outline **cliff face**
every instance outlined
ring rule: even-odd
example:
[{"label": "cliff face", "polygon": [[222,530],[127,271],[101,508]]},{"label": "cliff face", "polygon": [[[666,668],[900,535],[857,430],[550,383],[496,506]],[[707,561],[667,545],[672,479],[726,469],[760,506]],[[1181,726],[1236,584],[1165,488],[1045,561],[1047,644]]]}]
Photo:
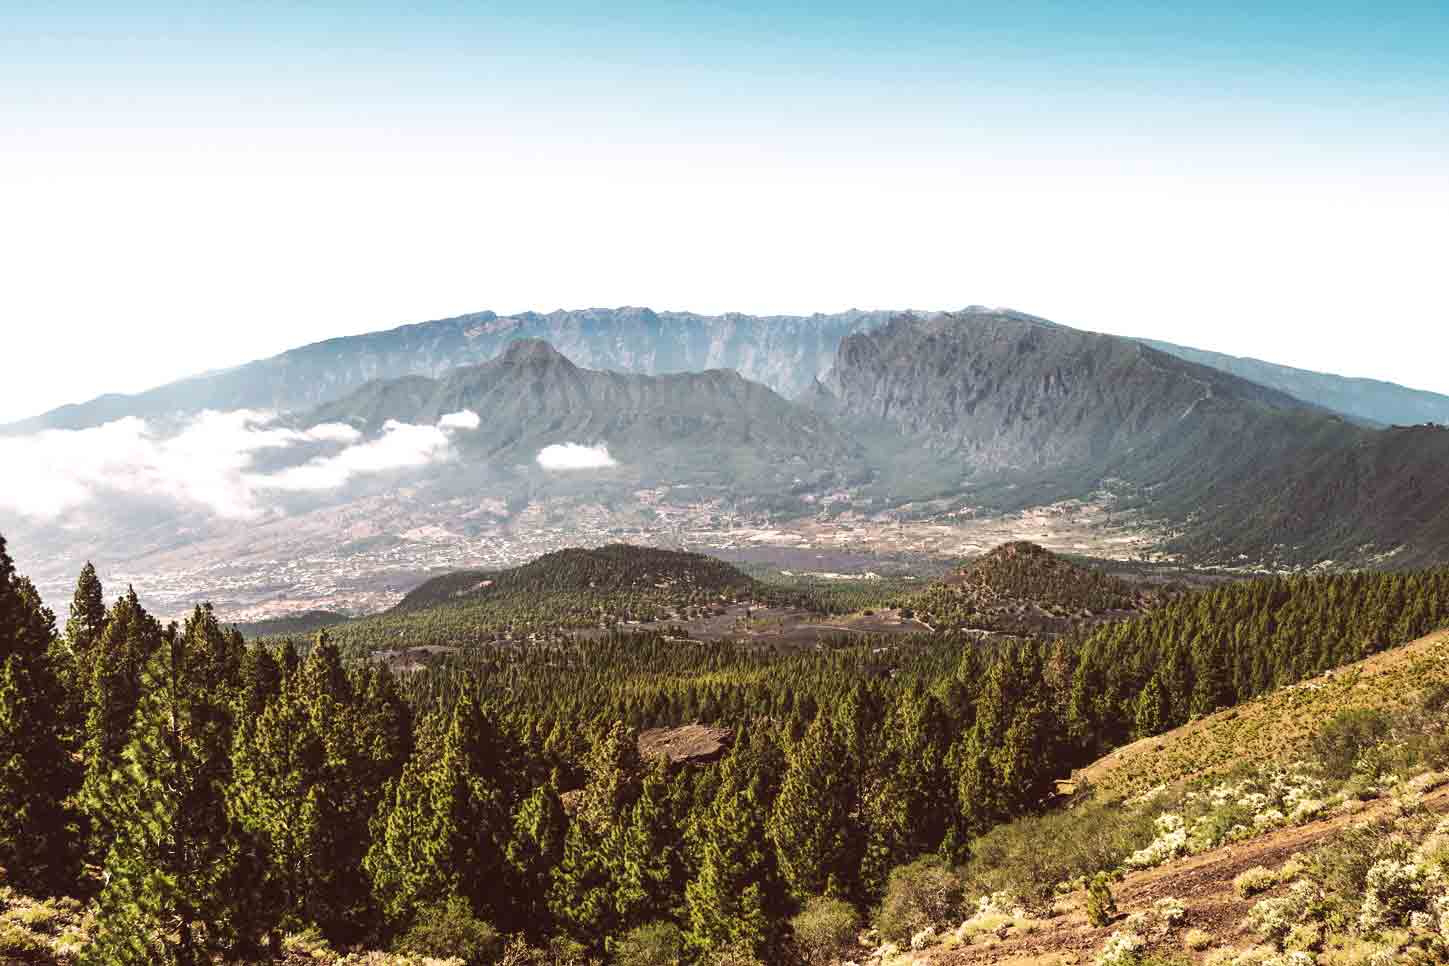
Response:
[{"label": "cliff face", "polygon": [[933,319],[899,319],[879,330],[845,337],[834,370],[804,397],[812,406],[857,421],[883,423],[920,438],[939,451],[951,453],[976,470],[1036,470],[1064,465],[1101,465],[1171,431],[1209,400],[1286,410],[1304,406],[1285,394],[1163,354],[1131,340],[1064,328],[1020,313],[970,310]]}]

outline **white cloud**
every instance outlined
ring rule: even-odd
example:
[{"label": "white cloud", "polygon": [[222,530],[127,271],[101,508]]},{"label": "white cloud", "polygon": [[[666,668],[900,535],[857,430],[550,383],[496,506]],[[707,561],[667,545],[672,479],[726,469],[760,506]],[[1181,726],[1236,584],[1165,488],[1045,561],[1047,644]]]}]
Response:
[{"label": "white cloud", "polygon": [[536,460],[539,466],[546,470],[557,471],[596,469],[616,466],[617,462],[609,453],[606,445],[600,444],[589,446],[572,442],[567,442],[560,444],[552,444],[541,449],[537,455]]},{"label": "white cloud", "polygon": [[339,487],[355,475],[419,466],[451,458],[450,440],[442,419],[437,426],[414,425],[389,420],[379,438],[349,447],[334,455],[315,459],[303,465],[272,474],[248,477],[251,484],[259,489],[294,491],[316,491]]},{"label": "white cloud", "polygon": [[[251,519],[265,512],[264,494],[271,491],[316,491],[338,487],[357,475],[418,466],[451,458],[450,430],[478,417],[468,411],[448,415],[434,427],[388,421],[380,437],[366,441],[359,430],[341,423],[320,424],[301,431],[276,425],[274,413],[250,410],[201,412],[178,430],[167,430],[139,418],[129,417],[83,430],[49,430],[28,436],[0,437],[0,465],[6,468],[0,508],[31,518],[51,520],[109,493],[165,499],[201,508],[228,519]],[[271,472],[256,472],[253,459],[260,451],[283,449],[311,443],[331,446],[335,451],[298,466]]]},{"label": "white cloud", "polygon": [[469,410],[462,410],[457,412],[445,414],[438,420],[438,427],[442,429],[459,429],[472,430],[477,429],[480,424],[480,418],[476,412]]}]

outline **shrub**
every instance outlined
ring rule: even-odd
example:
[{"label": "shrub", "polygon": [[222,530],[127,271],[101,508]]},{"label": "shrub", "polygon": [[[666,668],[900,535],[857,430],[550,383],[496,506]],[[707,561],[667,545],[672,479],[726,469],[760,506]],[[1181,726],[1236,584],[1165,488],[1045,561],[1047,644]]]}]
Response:
[{"label": "shrub", "polygon": [[551,941],[545,949],[533,948],[521,937],[514,937],[506,947],[499,962],[499,966],[587,966],[597,966],[596,961],[588,959],[582,946],[571,940],[564,938],[557,938]]},{"label": "shrub", "polygon": [[960,879],[940,857],[929,856],[893,870],[890,875],[884,898],[874,917],[874,925],[886,938],[898,941],[908,939],[924,928],[941,924],[959,918],[965,898],[964,886]]},{"label": "shrub", "polygon": [[1145,941],[1135,933],[1123,931],[1117,931],[1110,936],[1095,959],[1097,966],[1137,966],[1141,961],[1143,951],[1146,945]]},{"label": "shrub", "polygon": [[15,957],[23,961],[49,952],[49,946],[43,938],[22,925],[12,922],[0,922],[0,955],[7,957]]},{"label": "shrub", "polygon": [[1330,908],[1327,922],[1332,928],[1343,929],[1355,924],[1359,914],[1358,899],[1365,895],[1369,870],[1379,860],[1387,858],[1410,861],[1410,849],[1403,843],[1390,836],[1391,828],[1380,823],[1370,823],[1341,830],[1332,841],[1315,850],[1308,859],[1305,876],[1317,885],[1328,899]]},{"label": "shrub", "polygon": [[395,944],[395,952],[419,956],[460,958],[470,966],[484,966],[495,961],[501,950],[501,939],[490,925],[475,917],[466,900],[453,895],[444,903],[426,907],[420,911],[411,927]]},{"label": "shrub", "polygon": [[1278,948],[1282,948],[1293,929],[1318,911],[1318,898],[1317,889],[1311,882],[1297,882],[1286,896],[1263,899],[1255,904],[1246,917],[1246,925]]},{"label": "shrub", "polygon": [[755,955],[753,951],[747,943],[739,942],[717,949],[705,954],[699,961],[699,966],[766,966]]},{"label": "shrub", "polygon": [[841,951],[853,943],[861,924],[855,910],[849,903],[826,897],[817,897],[809,900],[802,911],[791,919],[791,927],[796,945],[807,962],[814,964],[827,964]]},{"label": "shrub", "polygon": [[1365,892],[1360,919],[1360,928],[1368,931],[1405,925],[1411,913],[1427,911],[1429,898],[1422,869],[1415,863],[1388,858],[1375,862],[1368,871],[1365,882]]},{"label": "shrub", "polygon": [[1118,867],[1126,857],[1150,844],[1157,835],[1156,818],[1171,801],[1164,796],[1138,809],[1091,803],[1071,810],[1026,817],[995,827],[973,843],[971,856],[962,873],[970,894],[1009,892],[1028,901],[1042,902],[1051,898],[1055,885]]},{"label": "shrub", "polygon": [[1244,871],[1234,878],[1233,886],[1238,895],[1244,898],[1250,897],[1266,891],[1277,884],[1277,876],[1273,871],[1261,866],[1257,866]]},{"label": "shrub", "polygon": [[1108,877],[1105,873],[1098,873],[1090,882],[1087,892],[1086,912],[1089,923],[1096,928],[1106,927],[1117,916],[1118,910],[1110,888]]},{"label": "shrub", "polygon": [[1211,935],[1199,928],[1190,929],[1184,934],[1183,941],[1185,946],[1194,951],[1204,951],[1214,943]]},{"label": "shrub", "polygon": [[638,927],[626,934],[617,944],[614,950],[614,962],[619,966],[677,966],[682,960],[684,952],[684,938],[678,927],[669,922],[655,922]]},{"label": "shrub", "polygon": [[1324,773],[1333,778],[1346,779],[1356,771],[1365,754],[1387,738],[1391,729],[1391,720],[1383,711],[1359,708],[1342,710],[1325,723],[1313,740],[1311,746],[1314,757]]},{"label": "shrub", "polygon": [[1155,901],[1153,907],[1153,914],[1165,928],[1170,930],[1180,924],[1186,918],[1186,908],[1180,900],[1174,897],[1164,897]]}]

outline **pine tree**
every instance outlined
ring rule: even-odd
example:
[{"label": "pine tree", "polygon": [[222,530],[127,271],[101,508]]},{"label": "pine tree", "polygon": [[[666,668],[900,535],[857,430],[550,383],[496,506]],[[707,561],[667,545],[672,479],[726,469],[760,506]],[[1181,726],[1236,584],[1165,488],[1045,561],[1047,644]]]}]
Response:
[{"label": "pine tree", "polygon": [[238,682],[222,678],[229,642],[208,608],[197,608],[181,633],[170,627],[145,664],[141,697],[119,769],[108,774],[95,793],[110,818],[116,835],[105,862],[106,885],[99,900],[96,938],[85,954],[87,963],[148,963],[160,960],[190,966],[201,961],[205,947],[237,944],[225,889],[234,848],[224,794],[231,777],[230,754],[232,739],[231,692]]},{"label": "pine tree", "polygon": [[519,927],[531,935],[542,936],[552,931],[552,919],[547,903],[551,875],[562,859],[568,823],[558,792],[558,776],[556,771],[546,783],[536,788],[520,805],[513,819],[513,834],[507,848],[507,859],[518,904]]},{"label": "pine tree", "polygon": [[247,649],[241,668],[242,692],[238,717],[242,723],[255,721],[270,703],[280,695],[282,686],[282,673],[280,665],[270,649],[261,645],[255,645]]},{"label": "pine tree", "polygon": [[77,660],[77,665],[83,672],[91,665],[91,656],[105,629],[107,615],[102,586],[92,563],[86,562],[78,578],[65,629],[66,640]]},{"label": "pine tree", "polygon": [[639,795],[630,810],[626,821],[615,826],[612,851],[616,860],[613,888],[617,915],[621,932],[654,921],[676,917],[679,911],[673,906],[682,899],[685,884],[684,859],[681,850],[681,831],[673,808],[677,773],[666,756],[660,756],[644,776]]},{"label": "pine tree", "polygon": [[81,793],[82,805],[91,826],[92,845],[98,859],[104,858],[111,839],[111,814],[102,789],[114,771],[119,768],[141,694],[143,669],[151,654],[159,648],[163,637],[160,625],[144,610],[132,588],[113,605],[105,622],[105,628],[94,650],[85,702],[86,712],[83,749],[85,772]]},{"label": "pine tree", "polygon": [[977,704],[976,720],[959,753],[958,804],[967,830],[976,834],[1036,806],[1050,792],[1054,769],[1058,766],[1058,736],[1060,730],[1043,677],[1042,657],[1031,645],[1021,644],[1005,647],[989,666]]},{"label": "pine tree", "polygon": [[1169,712],[1167,705],[1168,691],[1161,685],[1159,676],[1153,675],[1140,693],[1135,705],[1134,722],[1134,730],[1137,737],[1147,737],[1159,734],[1167,728]]},{"label": "pine tree", "polygon": [[296,698],[296,681],[291,689],[264,704],[256,718],[241,718],[233,744],[233,779],[227,795],[228,812],[243,834],[247,835],[260,862],[242,887],[260,932],[272,933],[280,926],[300,928],[304,925],[302,915],[312,883],[311,870],[319,819],[317,788],[323,778],[325,750],[301,701]]},{"label": "pine tree", "polygon": [[55,670],[64,690],[64,715],[66,722],[67,742],[72,751],[79,752],[84,739],[85,716],[85,696],[89,686],[96,648],[104,631],[107,616],[102,587],[93,566],[88,561],[79,576],[71,605],[63,639],[53,649]]},{"label": "pine tree", "polygon": [[783,760],[771,736],[763,729],[754,730],[746,743],[744,736],[721,767],[720,785],[704,819],[702,854],[699,873],[686,887],[690,946],[703,952],[740,944],[762,958],[776,948],[789,902],[767,831],[767,818],[781,779]]},{"label": "pine tree", "polygon": [[555,916],[577,940],[599,948],[607,938],[620,932],[616,887],[619,870],[619,829],[638,796],[641,767],[636,738],[621,722],[615,722],[594,744],[584,762],[588,777],[566,835],[562,859],[555,874],[549,902]]},{"label": "pine tree", "polygon": [[871,771],[868,789],[864,796],[866,846],[860,874],[864,895],[875,900],[882,893],[891,869],[938,849],[947,835],[954,803],[948,793],[947,755],[949,750],[948,721],[935,697],[914,690],[899,697],[892,710],[879,759]]},{"label": "pine tree", "polygon": [[769,820],[768,833],[776,849],[779,867],[794,896],[800,900],[826,894],[842,898],[854,876],[859,857],[850,853],[849,846],[856,837],[853,829],[855,818],[849,810],[854,797],[846,750],[827,717],[818,714],[799,741],[789,751],[787,768]]},{"label": "pine tree", "polygon": [[441,903],[454,896],[465,898],[477,917],[506,929],[514,923],[513,898],[507,894],[508,872],[506,856],[512,831],[500,769],[501,739],[471,693],[458,697],[436,752],[417,769],[406,768],[380,818],[377,839],[367,857],[367,868],[389,914],[403,918],[421,905]]},{"label": "pine tree", "polygon": [[44,893],[70,889],[76,869],[78,833],[67,803],[79,778],[66,751],[62,690],[53,668],[54,617],[42,605],[32,583],[17,574],[0,536],[0,865],[17,885]]}]

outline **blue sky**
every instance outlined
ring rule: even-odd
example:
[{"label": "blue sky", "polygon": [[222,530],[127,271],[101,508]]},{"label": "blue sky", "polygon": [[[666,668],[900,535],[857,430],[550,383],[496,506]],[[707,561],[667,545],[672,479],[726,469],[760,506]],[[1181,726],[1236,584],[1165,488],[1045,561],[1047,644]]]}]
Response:
[{"label": "blue sky", "polygon": [[809,312],[847,308],[1005,304],[1088,328],[1154,337],[1449,392],[1443,353],[1449,310],[1442,265],[1449,197],[1449,6],[1442,3],[578,4],[125,4],[27,4],[9,3],[0,35],[0,261],[9,267],[0,312],[18,355],[66,364],[27,367],[0,389],[0,420],[108,391],[128,391],[323,338],[467,311],[636,304],[707,311]]}]

